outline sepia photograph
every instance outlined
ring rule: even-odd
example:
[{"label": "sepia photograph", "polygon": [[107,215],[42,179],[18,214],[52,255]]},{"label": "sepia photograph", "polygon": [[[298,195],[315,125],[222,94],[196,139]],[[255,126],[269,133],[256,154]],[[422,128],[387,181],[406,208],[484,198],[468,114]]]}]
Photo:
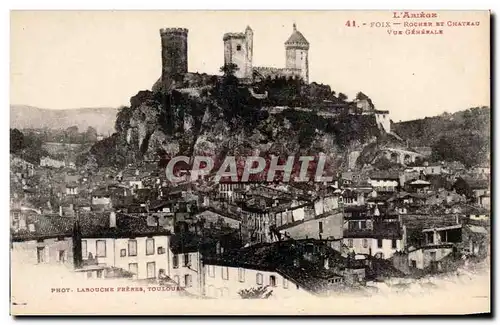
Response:
[{"label": "sepia photograph", "polygon": [[490,12],[449,10],[253,11],[55,11],[15,10],[10,12],[10,307],[12,316],[51,315],[481,315],[491,314],[491,141]]}]

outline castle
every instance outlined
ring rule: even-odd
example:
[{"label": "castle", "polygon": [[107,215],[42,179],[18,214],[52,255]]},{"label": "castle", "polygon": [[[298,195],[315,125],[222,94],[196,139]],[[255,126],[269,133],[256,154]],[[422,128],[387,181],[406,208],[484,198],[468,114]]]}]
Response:
[{"label": "castle", "polygon": [[[235,76],[239,78],[242,83],[250,83],[267,78],[292,77],[298,77],[308,84],[309,80],[309,43],[302,33],[298,31],[296,25],[293,23],[293,32],[284,44],[285,50],[285,68],[265,67],[253,67],[253,31],[248,25],[244,32],[234,33],[227,33],[223,34],[224,54],[224,65],[235,64],[238,68],[235,72]],[[189,92],[190,89],[202,87],[210,82],[210,78],[218,78],[218,76],[188,72],[188,30],[184,28],[160,28],[161,41],[162,73],[161,77],[153,87],[153,91],[160,89],[182,89]],[[377,125],[388,133],[391,133],[389,112],[372,109],[366,100],[356,100],[354,103],[362,114],[375,116]],[[334,115],[337,113],[323,112],[325,116]],[[253,96],[257,98],[264,95],[255,94],[250,90]],[[350,106],[351,104],[345,102],[342,106]]]},{"label": "castle", "polygon": [[[297,29],[295,24],[293,24],[293,31],[291,35],[284,44],[285,48],[285,68],[263,67],[253,67],[253,31],[248,25],[244,33],[227,33],[223,35],[224,51],[224,65],[235,64],[238,68],[235,72],[235,76],[239,78],[244,82],[252,82],[256,79],[271,77],[271,78],[284,77],[297,77],[302,78],[307,84],[309,80],[308,51],[309,49],[309,43],[303,35]],[[183,79],[188,72],[188,30],[184,28],[160,28],[161,44],[162,68],[161,85],[167,89],[175,88],[177,83]]]},{"label": "castle", "polygon": [[297,29],[295,24],[293,24],[293,31],[288,40],[284,43],[286,62],[285,68],[263,67],[253,67],[253,31],[248,25],[244,33],[227,33],[223,35],[224,47],[224,64],[235,64],[239,67],[235,74],[239,78],[249,80],[256,78],[277,77],[281,76],[288,77],[301,77],[307,84],[309,71],[308,62],[308,57],[309,43],[303,35]]}]

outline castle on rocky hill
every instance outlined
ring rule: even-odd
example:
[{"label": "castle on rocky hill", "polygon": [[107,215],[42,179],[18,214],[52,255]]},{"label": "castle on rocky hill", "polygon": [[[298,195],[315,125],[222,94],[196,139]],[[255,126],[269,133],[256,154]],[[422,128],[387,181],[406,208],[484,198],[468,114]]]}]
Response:
[{"label": "castle on rocky hill", "polygon": [[[284,44],[285,48],[285,57],[286,59],[284,68],[267,67],[253,67],[253,31],[248,25],[244,32],[240,33],[227,33],[223,35],[224,53],[224,65],[235,64],[238,68],[234,75],[239,78],[244,82],[252,82],[256,80],[269,77],[273,78],[282,77],[297,77],[302,78],[305,83],[309,83],[309,64],[308,57],[309,43],[301,32],[297,30],[296,25],[293,23],[293,32]],[[176,85],[186,80],[186,75],[189,75],[188,68],[188,30],[184,28],[160,28],[162,61],[162,74],[160,82],[161,86],[165,89],[177,88]],[[159,87],[158,82],[154,87]]]}]

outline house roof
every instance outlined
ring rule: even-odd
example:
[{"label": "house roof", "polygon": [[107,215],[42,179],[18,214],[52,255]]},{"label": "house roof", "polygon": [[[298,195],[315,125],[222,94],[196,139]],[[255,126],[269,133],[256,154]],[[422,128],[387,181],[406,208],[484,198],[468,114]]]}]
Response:
[{"label": "house roof", "polygon": [[397,171],[381,170],[378,170],[371,172],[369,178],[375,180],[399,180],[399,172]]},{"label": "house roof", "polygon": [[[327,270],[321,265],[308,262],[302,257],[310,245],[317,248],[321,256],[330,258],[336,264],[344,265],[345,261],[340,252],[336,251],[327,245],[325,241],[310,239],[307,240],[290,240],[272,243],[258,244],[236,250],[232,250],[218,256],[207,256],[203,258],[203,264],[230,266],[266,271],[277,272],[295,283],[300,285],[307,290],[316,293],[321,292],[328,284],[327,279],[340,276],[332,270]],[[300,266],[294,265],[294,260],[300,260]]]},{"label": "house roof", "polygon": [[344,238],[364,238],[387,239],[401,239],[403,234],[402,229],[399,224],[399,222],[379,222],[373,224],[373,229],[354,230],[346,229],[344,231]]}]

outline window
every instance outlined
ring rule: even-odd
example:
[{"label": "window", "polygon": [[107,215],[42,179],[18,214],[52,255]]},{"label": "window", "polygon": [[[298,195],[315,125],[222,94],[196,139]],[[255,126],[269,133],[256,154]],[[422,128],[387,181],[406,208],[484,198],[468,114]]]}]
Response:
[{"label": "window", "polygon": [[241,45],[238,44],[236,48],[238,50],[236,51],[241,51]]},{"label": "window", "polygon": [[157,253],[158,255],[165,254],[165,248],[163,247],[158,247],[157,249]]},{"label": "window", "polygon": [[44,263],[45,261],[45,247],[37,247],[37,262],[40,263]]},{"label": "window", "polygon": [[323,233],[323,222],[320,221],[319,224],[319,233]]},{"label": "window", "polygon": [[82,252],[82,258],[86,259],[88,254],[87,249],[87,242],[86,240],[82,240],[81,244]]},{"label": "window", "polygon": [[222,267],[222,279],[227,280],[228,280],[228,267]]},{"label": "window", "polygon": [[135,240],[129,240],[128,243],[128,250],[129,256],[137,256],[137,241]]},{"label": "window", "polygon": [[173,257],[173,268],[178,268],[179,264],[179,258],[178,254],[174,254]]},{"label": "window", "polygon": [[245,280],[245,269],[241,268],[238,268],[238,278],[239,282],[244,282]]},{"label": "window", "polygon": [[366,229],[366,225],[367,225],[366,221],[361,221],[360,224],[360,228],[362,229]]},{"label": "window", "polygon": [[121,249],[120,252],[120,257],[125,257],[126,255],[126,249]]},{"label": "window", "polygon": [[411,265],[414,269],[415,268],[417,267],[417,263],[416,260],[411,260]]},{"label": "window", "polygon": [[273,275],[272,274],[269,278],[269,280],[270,286],[275,287],[276,285],[276,277]]},{"label": "window", "polygon": [[288,280],[284,278],[283,279],[283,288],[288,289]]},{"label": "window", "polygon": [[103,270],[97,270],[96,277],[98,278],[102,278],[103,276]]},{"label": "window", "polygon": [[174,278],[174,282],[179,285],[180,279],[178,275],[175,275]]},{"label": "window", "polygon": [[106,241],[104,240],[97,240],[96,243],[96,257],[106,257]]},{"label": "window", "polygon": [[353,247],[353,239],[348,239],[348,247],[351,248]]},{"label": "window", "polygon": [[184,277],[185,287],[192,287],[192,280],[191,275],[187,274]]},{"label": "window", "polygon": [[129,267],[129,272],[133,274],[133,278],[136,279],[137,279],[138,275],[138,264],[136,263],[130,263],[128,267]]},{"label": "window", "polygon": [[209,285],[207,291],[207,296],[212,297],[215,295],[215,287],[213,285]]},{"label": "window", "polygon": [[93,277],[93,275],[91,271],[90,271],[88,272],[87,273],[87,278],[89,279]]},{"label": "window", "polygon": [[211,277],[215,277],[215,266],[211,265],[208,265],[208,275]]},{"label": "window", "polygon": [[147,238],[146,241],[146,255],[154,255],[155,246],[153,238]]},{"label": "window", "polygon": [[365,237],[365,239],[363,239],[363,247],[366,248],[368,247],[368,241]]},{"label": "window", "polygon": [[256,281],[257,285],[262,285],[263,283],[263,275],[261,273],[257,273],[256,277]]},{"label": "window", "polygon": [[185,253],[184,256],[184,266],[186,267],[190,266],[190,257],[189,253]]},{"label": "window", "polygon": [[66,262],[66,254],[65,250],[59,250],[58,255],[58,261],[62,263]]},{"label": "window", "polygon": [[382,248],[383,246],[383,239],[377,239],[377,244],[378,248]]},{"label": "window", "polygon": [[431,261],[436,261],[436,252],[430,252],[430,257]]},{"label": "window", "polygon": [[393,239],[392,242],[392,248],[395,249],[397,248],[397,240]]},{"label": "window", "polygon": [[147,268],[147,278],[155,278],[156,276],[156,269],[155,262],[148,262],[146,266]]}]

